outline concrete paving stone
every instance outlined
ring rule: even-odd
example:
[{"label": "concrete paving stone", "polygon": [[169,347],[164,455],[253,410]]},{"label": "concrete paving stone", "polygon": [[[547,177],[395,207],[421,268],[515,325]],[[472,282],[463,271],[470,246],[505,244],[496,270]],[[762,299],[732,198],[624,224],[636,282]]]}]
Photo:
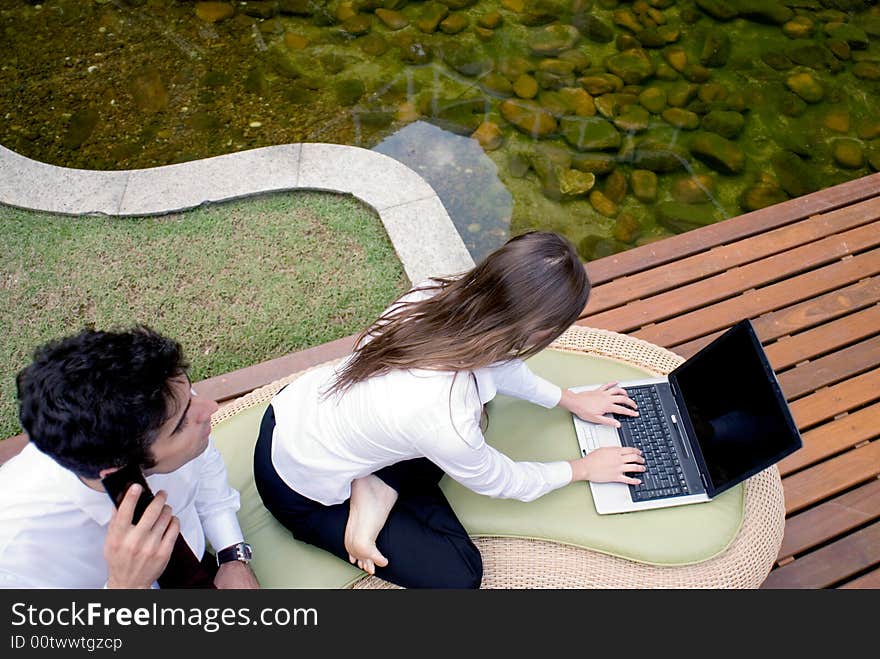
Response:
[{"label": "concrete paving stone", "polygon": [[66,214],[115,214],[122,198],[129,176],[127,171],[114,172],[85,170],[60,167],[33,160],[0,146],[0,203],[27,209]]},{"label": "concrete paving stone", "polygon": [[328,144],[303,144],[298,187],[351,193],[378,211],[388,208],[433,196],[435,192],[422,177],[405,165],[394,159],[376,152],[356,147]]},{"label": "concrete paving stone", "polygon": [[118,215],[136,215],[159,214],[196,207],[204,203],[228,200],[260,193],[298,188],[300,144],[292,144],[259,148],[185,163],[139,170],[132,170],[128,185],[118,210]]},{"label": "concrete paving stone", "polygon": [[380,217],[410,280],[414,284],[433,276],[444,276],[460,273],[474,267],[474,262],[439,198],[435,196],[392,207],[380,212]]}]

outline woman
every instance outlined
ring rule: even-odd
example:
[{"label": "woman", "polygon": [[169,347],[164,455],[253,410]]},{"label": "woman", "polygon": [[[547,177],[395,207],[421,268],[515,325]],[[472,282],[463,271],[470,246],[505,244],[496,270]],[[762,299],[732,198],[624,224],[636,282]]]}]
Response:
[{"label": "woman", "polygon": [[577,460],[548,463],[515,462],[485,443],[481,429],[483,406],[499,392],[551,408],[559,405],[590,422],[620,425],[605,413],[636,415],[635,404],[615,382],[591,392],[572,393],[532,374],[522,359],[540,352],[576,320],[586,305],[590,284],[573,245],[555,233],[531,232],[511,239],[472,270],[457,278],[430,280],[402,297],[361,334],[355,352],[337,367],[327,366],[309,371],[277,394],[264,415],[255,453],[255,482],[268,510],[300,540],[319,546],[385,579],[406,587],[478,587],[483,573],[480,555],[437,485],[444,472],[473,491],[491,496],[529,501],[574,481],[640,483],[625,473],[644,471],[644,461],[637,449],[603,448]]}]

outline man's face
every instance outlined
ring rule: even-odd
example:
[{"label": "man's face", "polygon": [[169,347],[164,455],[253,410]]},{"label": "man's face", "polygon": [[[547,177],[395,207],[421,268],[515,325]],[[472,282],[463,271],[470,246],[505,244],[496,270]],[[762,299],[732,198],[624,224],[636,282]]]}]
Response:
[{"label": "man's face", "polygon": [[185,375],[171,381],[174,413],[160,428],[156,439],[150,448],[156,465],[145,472],[146,474],[159,473],[171,473],[204,452],[208,444],[211,428],[210,417],[219,407],[214,401],[197,396],[192,390],[190,381]]}]

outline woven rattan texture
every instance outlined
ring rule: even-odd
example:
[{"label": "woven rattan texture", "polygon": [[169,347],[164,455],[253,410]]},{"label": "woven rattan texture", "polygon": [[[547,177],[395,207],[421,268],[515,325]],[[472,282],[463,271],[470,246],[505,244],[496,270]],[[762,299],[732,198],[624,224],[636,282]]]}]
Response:
[{"label": "woven rattan texture", "polygon": [[[699,564],[677,567],[653,566],[554,542],[523,539],[490,537],[474,539],[483,556],[484,572],[482,587],[495,589],[648,588],[758,588],[766,578],[780,549],[785,519],[782,484],[775,465],[750,479],[745,483],[745,504],[743,524],[736,538],[724,552]],[[551,348],[610,358],[660,374],[666,374],[684,361],[680,356],[650,343],[609,331],[573,326],[552,344]],[[283,386],[307,371],[301,371],[256,390],[219,409],[211,419],[215,425],[244,409],[270,400]],[[396,588],[391,584],[375,577],[365,577],[354,584],[353,588]]]}]

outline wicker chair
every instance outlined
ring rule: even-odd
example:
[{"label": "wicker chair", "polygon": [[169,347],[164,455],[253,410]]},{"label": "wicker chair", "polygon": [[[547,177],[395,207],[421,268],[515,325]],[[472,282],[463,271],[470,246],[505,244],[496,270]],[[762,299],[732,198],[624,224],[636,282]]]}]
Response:
[{"label": "wicker chair", "polygon": [[[532,589],[597,588],[757,588],[762,584],[777,557],[782,541],[785,517],[782,486],[778,471],[774,466],[749,479],[745,484],[743,523],[737,536],[726,550],[712,558],[693,565],[671,567],[657,566],[631,561],[602,553],[553,542],[512,538],[480,537],[474,539],[482,554],[484,567],[483,588],[528,588]],[[551,345],[553,349],[576,352],[612,359],[659,374],[666,374],[684,361],[680,356],[652,344],[617,333],[573,326]],[[300,376],[302,371],[267,385],[234,401],[217,411],[211,421],[215,424],[247,408],[270,400],[281,387]],[[366,576],[354,584],[353,588],[397,588],[378,577]]]}]

